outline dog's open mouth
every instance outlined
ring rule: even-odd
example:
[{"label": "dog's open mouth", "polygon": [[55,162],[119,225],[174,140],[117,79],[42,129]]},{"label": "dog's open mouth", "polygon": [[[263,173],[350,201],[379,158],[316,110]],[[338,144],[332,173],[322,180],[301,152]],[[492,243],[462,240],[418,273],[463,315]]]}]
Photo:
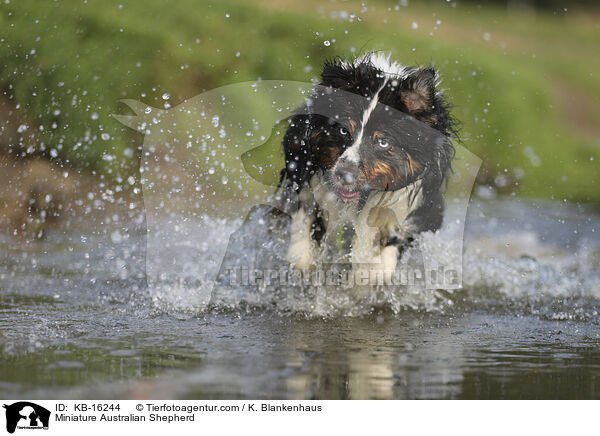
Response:
[{"label": "dog's open mouth", "polygon": [[345,201],[350,201],[354,200],[359,197],[359,192],[348,188],[338,186],[335,190],[335,191],[339,198],[340,198]]}]

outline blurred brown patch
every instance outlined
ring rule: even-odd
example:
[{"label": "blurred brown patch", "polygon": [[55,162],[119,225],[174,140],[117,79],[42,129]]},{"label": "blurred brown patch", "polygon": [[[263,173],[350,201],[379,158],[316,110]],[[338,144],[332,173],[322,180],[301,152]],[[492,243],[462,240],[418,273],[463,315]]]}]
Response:
[{"label": "blurred brown patch", "polygon": [[6,97],[0,95],[0,155],[3,156],[9,155],[15,157],[21,156],[27,153],[31,154],[35,152],[35,146],[39,143],[38,138],[39,127],[33,123],[18,109],[17,109],[12,101]]},{"label": "blurred brown patch", "polygon": [[75,194],[76,183],[73,176],[69,177],[69,172],[47,161],[39,159],[29,160],[18,160],[0,156],[0,228],[7,229],[13,234],[39,239],[43,237],[47,228],[56,225],[63,216],[69,212],[69,205],[72,201]]},{"label": "blurred brown patch", "polygon": [[90,218],[100,217],[98,221],[105,222],[102,216],[131,216],[140,205],[133,201],[128,191],[117,193],[99,178],[84,174],[49,160],[43,156],[39,147],[39,127],[18,110],[9,99],[0,96],[0,231],[9,233],[14,236],[32,240],[44,238],[48,229],[77,221],[88,226],[92,225]]}]

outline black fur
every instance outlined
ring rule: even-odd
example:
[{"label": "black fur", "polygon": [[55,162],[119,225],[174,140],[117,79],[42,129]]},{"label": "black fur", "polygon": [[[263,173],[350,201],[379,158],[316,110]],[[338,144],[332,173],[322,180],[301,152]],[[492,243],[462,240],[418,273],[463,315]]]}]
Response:
[{"label": "black fur", "polygon": [[[341,201],[356,201],[359,210],[373,191],[393,191],[409,186],[420,179],[421,201],[413,209],[403,224],[399,222],[396,230],[387,237],[386,245],[396,245],[400,254],[418,232],[438,230],[442,223],[444,206],[442,192],[451,168],[454,151],[451,139],[457,135],[456,124],[450,114],[450,108],[440,91],[436,89],[436,71],[432,68],[405,68],[400,74],[379,70],[367,56],[349,63],[338,58],[326,62],[321,73],[321,82],[310,105],[304,104],[291,119],[282,144],[287,166],[282,172],[280,187],[286,192],[298,193],[307,188],[312,177],[318,174],[331,189],[340,195]],[[363,138],[358,149],[359,163],[351,162],[344,153],[359,137]],[[325,230],[318,212],[314,219],[312,237],[319,242]],[[379,103],[372,112],[368,122],[362,127],[362,117],[376,93]],[[305,207],[301,200],[296,203],[296,207]]]}]

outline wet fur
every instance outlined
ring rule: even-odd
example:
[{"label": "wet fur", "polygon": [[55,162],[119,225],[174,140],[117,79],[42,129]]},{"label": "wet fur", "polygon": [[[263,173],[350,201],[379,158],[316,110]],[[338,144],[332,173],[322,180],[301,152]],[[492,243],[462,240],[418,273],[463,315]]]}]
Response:
[{"label": "wet fur", "polygon": [[[450,139],[456,134],[455,125],[439,86],[439,79],[435,69],[404,67],[376,52],[351,61],[336,59],[326,62],[322,71],[320,85],[345,91],[359,97],[340,106],[335,120],[319,114],[319,105],[328,105],[325,97],[316,98],[311,107],[302,106],[291,120],[283,141],[286,164],[280,184],[284,200],[293,203],[291,233],[288,260],[299,269],[308,269],[315,260],[314,251],[321,243],[331,244],[339,226],[346,222],[353,224],[354,234],[350,246],[352,264],[372,263],[389,273],[394,270],[399,257],[419,232],[439,230],[443,217],[442,189],[450,171],[454,150]],[[422,122],[437,133],[431,139],[414,144],[401,140],[413,129],[419,130]],[[343,201],[335,194],[336,189],[358,198],[354,201]],[[340,184],[339,173],[350,173],[352,185]],[[407,115],[403,121],[391,116],[389,107]]]}]

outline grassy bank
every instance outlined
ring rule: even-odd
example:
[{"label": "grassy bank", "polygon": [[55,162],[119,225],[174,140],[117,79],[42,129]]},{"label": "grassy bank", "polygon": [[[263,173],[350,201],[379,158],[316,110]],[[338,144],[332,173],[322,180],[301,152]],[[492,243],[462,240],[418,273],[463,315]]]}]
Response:
[{"label": "grassy bank", "polygon": [[[255,2],[225,0],[214,2],[140,0],[39,2],[31,0],[14,0],[0,6],[0,90],[31,121],[21,131],[23,147],[12,147],[12,153],[40,153],[77,167],[106,174],[116,181],[135,174],[136,157],[143,138],[111,118],[110,114],[126,111],[117,101],[124,98],[137,99],[155,107],[173,106],[208,89],[236,82],[260,78],[308,81],[316,75],[324,58],[339,55],[348,56],[370,50],[387,50],[405,64],[434,63],[442,73],[457,118],[462,121],[464,145],[484,160],[485,170],[481,179],[508,193],[549,198],[600,202],[598,161],[600,153],[600,59],[597,55],[598,19],[576,11],[548,12],[509,11],[443,2],[404,7],[393,1],[369,2],[367,9],[359,2],[287,1],[262,0]],[[35,140],[26,138],[35,131]]]}]

